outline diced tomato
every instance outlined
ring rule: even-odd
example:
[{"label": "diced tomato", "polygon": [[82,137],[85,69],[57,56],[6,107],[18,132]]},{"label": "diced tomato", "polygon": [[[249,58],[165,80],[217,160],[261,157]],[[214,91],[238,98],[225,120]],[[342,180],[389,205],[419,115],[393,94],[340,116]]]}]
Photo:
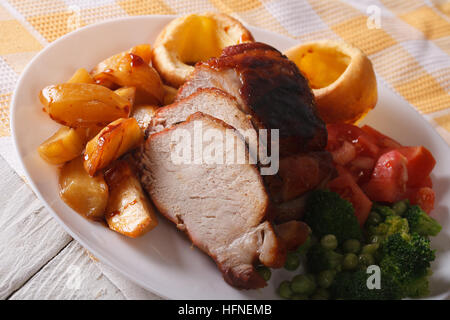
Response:
[{"label": "diced tomato", "polygon": [[357,140],[355,142],[356,147],[359,155],[365,156],[374,157],[376,158],[379,154],[380,153],[380,149],[377,145],[375,139],[364,133],[363,134],[359,136]]},{"label": "diced tomato", "polygon": [[344,141],[340,148],[339,148],[332,152],[333,161],[337,164],[341,165],[345,165],[351,161],[356,157],[356,150],[354,146],[349,142],[348,141]]},{"label": "diced tomato", "polygon": [[396,149],[401,153],[407,158],[408,180],[407,185],[411,187],[417,187],[422,186],[422,184],[425,180],[430,174],[434,167],[436,163],[435,159],[429,150],[422,146],[415,147],[401,147]]},{"label": "diced tomato", "polygon": [[341,148],[345,141],[353,144],[355,148],[358,155],[374,156],[378,156],[379,149],[374,138],[367,134],[362,130],[359,127],[348,124],[327,124],[328,135],[328,139],[327,150],[333,154],[333,152]]},{"label": "diced tomato", "polygon": [[373,171],[370,181],[363,187],[363,189],[372,201],[389,202],[399,201],[406,190],[406,183],[408,179],[407,160],[399,151],[393,150],[382,155],[378,160]]},{"label": "diced tomato", "polygon": [[420,187],[427,187],[432,188],[433,186],[433,184],[430,176],[426,177],[424,181],[420,184]]},{"label": "diced tomato", "polygon": [[340,147],[344,141],[352,142],[358,139],[364,133],[359,127],[349,124],[327,124],[328,137],[328,141],[327,150],[333,151]]},{"label": "diced tomato", "polygon": [[355,215],[360,225],[363,226],[368,216],[372,206],[372,203],[356,183],[353,178],[351,174],[346,171],[343,167],[337,166],[339,176],[328,183],[328,188],[333,191],[339,194],[342,198],[347,200],[351,202],[353,206],[355,211]]},{"label": "diced tomato", "polygon": [[408,198],[412,203],[419,204],[427,211],[432,209],[434,205],[434,194],[430,175],[436,163],[435,159],[429,150],[422,146],[404,147],[398,142],[367,125],[360,128],[349,124],[327,124],[328,134],[328,143],[326,148],[332,155],[335,165],[341,168],[340,171],[345,170],[347,175],[341,174],[329,184],[340,194],[350,200],[355,192],[349,179],[353,179],[353,184],[360,187],[371,201],[388,202],[392,203],[396,201]]},{"label": "diced tomato", "polygon": [[377,140],[379,146],[383,148],[384,149],[388,149],[390,150],[398,148],[402,146],[402,145],[393,139],[381,133],[375,129],[368,125],[365,125],[361,127],[361,131],[362,130]]},{"label": "diced tomato", "polygon": [[376,160],[370,157],[364,157],[362,156],[355,159],[348,165],[346,167],[348,170],[353,176],[356,182],[360,185],[365,183],[370,179]]},{"label": "diced tomato", "polygon": [[409,199],[412,204],[416,204],[420,206],[423,210],[429,214],[433,209],[434,207],[435,198],[435,194],[433,190],[431,188],[427,187],[423,187],[419,188],[409,189],[407,193]]}]

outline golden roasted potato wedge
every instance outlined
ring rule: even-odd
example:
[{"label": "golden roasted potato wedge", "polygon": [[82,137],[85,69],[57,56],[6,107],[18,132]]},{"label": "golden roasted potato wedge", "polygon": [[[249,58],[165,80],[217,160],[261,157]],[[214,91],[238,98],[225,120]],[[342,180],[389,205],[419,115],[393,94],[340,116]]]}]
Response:
[{"label": "golden roasted potato wedge", "polygon": [[98,220],[104,217],[104,213],[108,202],[109,191],[102,172],[101,172],[94,177],[92,177],[84,170],[82,157],[77,157],[64,165],[61,169],[59,177],[60,196],[64,202],[77,212],[90,219]]},{"label": "golden roasted potato wedge", "polygon": [[150,63],[152,59],[152,50],[150,44],[140,44],[130,49],[129,52],[134,54],[140,57],[144,60],[146,64],[150,64]]},{"label": "golden roasted potato wedge", "polygon": [[165,85],[163,85],[164,90],[164,94],[163,105],[168,105],[173,103],[176,97],[178,90],[175,88]]},{"label": "golden roasted potato wedge", "polygon": [[136,88],[134,87],[123,87],[114,91],[116,94],[125,99],[129,101],[132,107],[134,104],[136,92]]},{"label": "golden roasted potato wedge", "polygon": [[103,86],[112,90],[116,90],[121,87],[120,86],[113,82],[112,78],[110,77],[98,77],[94,79],[95,83],[96,84],[102,86]]},{"label": "golden roasted potato wedge", "polygon": [[44,105],[44,109],[50,116],[54,120],[64,125],[71,127],[91,127],[97,125],[105,125],[119,118],[128,117],[131,110],[131,106],[129,101],[121,97],[109,89],[95,84],[77,83],[67,83],[55,85],[47,86],[40,93],[40,102]]},{"label": "golden roasted potato wedge", "polygon": [[93,126],[89,127],[82,127],[74,128],[74,129],[82,139],[84,143],[84,145],[98,134],[104,127],[105,126]]},{"label": "golden roasted potato wedge", "polygon": [[136,87],[136,102],[142,104],[160,104],[163,102],[164,92],[162,82],[156,70],[147,63],[139,56],[132,53],[126,52],[111,57],[104,61],[94,68],[91,72],[97,83],[104,83],[108,84],[112,82],[120,86]]},{"label": "golden roasted potato wedge", "polygon": [[107,167],[111,162],[117,159],[126,152],[138,146],[143,141],[143,133],[134,117],[126,119],[119,119],[111,123],[100,131],[99,134],[87,143],[84,158],[84,166],[87,172],[92,176],[100,169]]},{"label": "golden roasted potato wedge", "polygon": [[58,131],[44,142],[38,147],[38,151],[41,157],[46,161],[51,164],[59,165],[80,156],[84,148],[85,140],[84,142],[83,136],[79,134],[76,130],[66,127],[61,127]]},{"label": "golden roasted potato wedge", "polygon": [[133,110],[131,116],[132,117],[137,121],[140,128],[144,131],[145,131],[151,120],[156,111],[159,107],[158,106],[148,105],[141,105],[133,108]]},{"label": "golden roasted potato wedge", "polygon": [[104,72],[113,67],[116,67],[122,57],[130,53],[141,57],[143,61],[147,64],[151,63],[152,54],[152,50],[150,44],[142,44],[131,48],[127,51],[122,52],[109,57],[98,64],[90,71],[91,75],[95,75]]},{"label": "golden roasted potato wedge", "polygon": [[68,83],[84,83],[95,84],[95,80],[94,79],[85,68],[79,68],[74,74],[68,81]]},{"label": "golden roasted potato wedge", "polygon": [[105,214],[105,218],[109,228],[124,235],[134,238],[138,237],[153,229],[158,224],[155,212],[151,204],[144,193],[140,183],[131,166],[125,160],[117,160],[112,165],[105,173],[105,180],[108,185],[110,194]]}]

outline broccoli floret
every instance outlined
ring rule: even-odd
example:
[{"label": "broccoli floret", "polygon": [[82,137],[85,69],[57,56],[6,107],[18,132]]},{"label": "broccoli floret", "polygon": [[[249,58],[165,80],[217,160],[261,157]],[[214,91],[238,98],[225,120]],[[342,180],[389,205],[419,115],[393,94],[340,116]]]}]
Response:
[{"label": "broccoli floret", "polygon": [[400,299],[406,297],[410,297],[415,298],[429,295],[428,282],[427,278],[429,274],[430,262],[434,260],[435,254],[431,248],[429,239],[416,233],[411,234],[407,233],[394,233],[386,238],[381,244],[378,254],[380,258],[379,266],[381,270],[381,289],[367,289],[367,280],[369,276],[363,269],[353,272],[343,272],[338,274],[335,279],[331,288],[331,292],[334,298],[341,299],[375,300],[384,299]]},{"label": "broccoli floret", "polygon": [[435,258],[435,252],[430,247],[430,240],[416,233],[409,236],[403,236],[398,233],[389,236],[382,244],[381,249],[381,257],[380,266],[383,271],[389,274],[401,284],[407,284],[412,280],[426,276],[431,263]]},{"label": "broccoli floret", "polygon": [[305,222],[310,226],[313,231],[313,234],[320,238],[328,234],[332,234],[335,235],[339,243],[343,243],[346,239],[356,239],[360,240],[362,237],[362,233],[355,215],[353,206],[350,202],[341,198],[337,193],[325,190],[315,190],[309,197],[306,204]]},{"label": "broccoli floret", "polygon": [[377,236],[381,241],[393,234],[398,233],[402,235],[409,235],[409,228],[408,221],[400,216],[395,215],[391,215],[386,217],[385,221],[376,226],[369,226],[368,231],[370,236]]},{"label": "broccoli floret", "polygon": [[378,204],[374,204],[371,210],[378,213],[379,214],[383,217],[385,218],[391,216],[396,216],[397,214],[391,207]]},{"label": "broccoli floret", "polygon": [[398,286],[395,282],[389,275],[382,273],[381,278],[380,289],[369,289],[367,285],[367,280],[370,275],[363,270],[359,270],[355,272],[342,272],[337,275],[330,289],[332,295],[334,299],[357,300],[387,300],[400,299],[401,297]]},{"label": "broccoli floret", "polygon": [[431,217],[417,205],[413,205],[408,208],[405,213],[405,217],[408,221],[411,232],[415,232],[421,235],[426,236],[436,236],[440,232],[442,228],[440,224],[436,220]]},{"label": "broccoli floret", "polygon": [[343,259],[343,255],[329,249],[325,249],[324,247],[319,244],[316,244],[310,248],[307,254],[307,269],[312,272],[317,273],[322,271],[335,269],[340,267],[342,263]]},{"label": "broccoli floret", "polygon": [[428,276],[424,276],[405,282],[407,283],[401,284],[399,285],[400,291],[401,292],[403,297],[418,298],[428,296],[430,293],[429,289]]}]

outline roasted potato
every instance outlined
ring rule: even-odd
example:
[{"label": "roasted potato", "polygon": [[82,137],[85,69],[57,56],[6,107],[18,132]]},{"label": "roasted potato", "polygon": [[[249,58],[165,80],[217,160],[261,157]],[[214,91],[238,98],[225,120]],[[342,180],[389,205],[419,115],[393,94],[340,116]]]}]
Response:
[{"label": "roasted potato", "polygon": [[132,117],[137,120],[139,127],[144,131],[145,131],[151,120],[156,111],[159,107],[158,106],[146,105],[141,105],[133,108],[133,110],[131,116]]},{"label": "roasted potato", "polygon": [[94,78],[92,77],[86,69],[80,67],[68,81],[68,83],[83,83],[94,84],[95,82]]},{"label": "roasted potato", "polygon": [[120,160],[116,160],[112,165],[105,173],[105,180],[108,185],[110,194],[105,214],[105,218],[109,228],[124,235],[134,238],[142,235],[154,228],[158,224],[156,216],[153,208],[143,191],[139,181],[132,168],[126,161]]},{"label": "roasted potato", "polygon": [[127,51],[122,52],[109,57],[98,64],[90,71],[91,75],[95,75],[99,73],[104,72],[109,69],[116,66],[121,58],[125,55],[130,53],[141,57],[143,61],[147,64],[151,63],[152,53],[151,46],[148,44],[142,44],[131,48]]},{"label": "roasted potato", "polygon": [[44,88],[40,93],[40,100],[44,106],[44,110],[49,114],[52,119],[64,125],[71,127],[89,127],[101,125],[105,125],[119,118],[123,118],[128,117],[131,110],[131,106],[129,101],[121,97],[106,87],[94,84],[78,83],[64,83],[66,84],[51,85]]},{"label": "roasted potato", "polygon": [[102,62],[91,71],[91,73],[96,81],[101,84],[106,83],[108,86],[111,82],[121,86],[136,87],[136,102],[142,104],[160,104],[163,102],[164,92],[162,82],[157,71],[136,54],[128,52],[124,52],[111,57]]},{"label": "roasted potato", "polygon": [[76,130],[66,127],[61,127],[58,131],[39,146],[38,149],[39,155],[46,161],[51,164],[59,165],[75,158],[81,155],[82,151],[83,151],[85,142],[82,135],[79,134]]},{"label": "roasted potato", "polygon": [[130,49],[129,52],[138,56],[142,58],[146,64],[150,64],[150,63],[152,59],[152,50],[150,45],[148,44],[140,44]]},{"label": "roasted potato", "polygon": [[83,161],[82,157],[77,157],[64,165],[61,169],[59,177],[60,197],[61,195],[62,200],[74,210],[87,218],[97,220],[103,218],[106,206],[107,207],[109,191],[102,172],[100,172],[95,177],[91,177],[85,170],[83,166]]},{"label": "roasted potato", "polygon": [[126,152],[138,146],[143,139],[143,133],[134,117],[126,119],[119,119],[111,123],[100,131],[99,134],[87,143],[84,158],[84,166],[87,172],[92,176],[100,169],[107,167],[111,162],[117,159]]},{"label": "roasted potato", "polygon": [[123,87],[114,91],[116,94],[125,99],[129,101],[131,105],[131,107],[133,107],[135,99],[136,92],[136,88],[134,87]]},{"label": "roasted potato", "polygon": [[176,97],[178,90],[172,87],[165,85],[163,85],[164,90],[164,94],[163,105],[168,105],[173,103]]},{"label": "roasted potato", "polygon": [[93,126],[89,127],[82,127],[74,128],[74,129],[82,139],[85,147],[86,143],[96,136],[104,127],[105,126]]}]

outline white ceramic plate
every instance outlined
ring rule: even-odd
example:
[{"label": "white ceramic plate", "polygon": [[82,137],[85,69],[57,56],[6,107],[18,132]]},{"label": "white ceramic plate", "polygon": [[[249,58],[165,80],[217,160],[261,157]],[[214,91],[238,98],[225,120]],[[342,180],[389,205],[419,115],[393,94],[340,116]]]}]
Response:
[{"label": "white ceramic plate", "polygon": [[[140,239],[129,239],[83,218],[68,207],[58,196],[57,168],[47,164],[39,157],[36,148],[57,129],[57,125],[44,113],[38,99],[38,93],[45,86],[66,81],[77,68],[84,67],[89,69],[104,58],[141,43],[152,43],[160,31],[173,17],[167,16],[144,16],[121,19],[86,27],[69,34],[54,42],[37,55],[22,74],[13,97],[12,110],[12,129],[15,145],[28,179],[35,192],[65,229],[77,240],[97,257],[117,270],[139,285],[164,297],[176,299],[276,299],[275,287],[281,280],[290,278],[294,274],[282,270],[275,272],[268,287],[262,290],[244,291],[236,290],[225,283],[212,260],[197,249],[172,225],[162,218],[158,227]],[[423,145],[430,149],[438,161],[433,174],[433,180],[437,196],[435,216],[443,225],[443,231],[433,241],[438,257],[433,266],[434,274],[431,279],[432,297],[437,298],[449,297],[450,283],[450,225],[448,211],[450,204],[450,154],[448,145],[417,112],[404,101],[387,89],[383,83],[379,83],[379,103],[364,121],[406,145]],[[273,33],[250,27],[256,39],[270,44],[283,52],[297,42]]]}]

